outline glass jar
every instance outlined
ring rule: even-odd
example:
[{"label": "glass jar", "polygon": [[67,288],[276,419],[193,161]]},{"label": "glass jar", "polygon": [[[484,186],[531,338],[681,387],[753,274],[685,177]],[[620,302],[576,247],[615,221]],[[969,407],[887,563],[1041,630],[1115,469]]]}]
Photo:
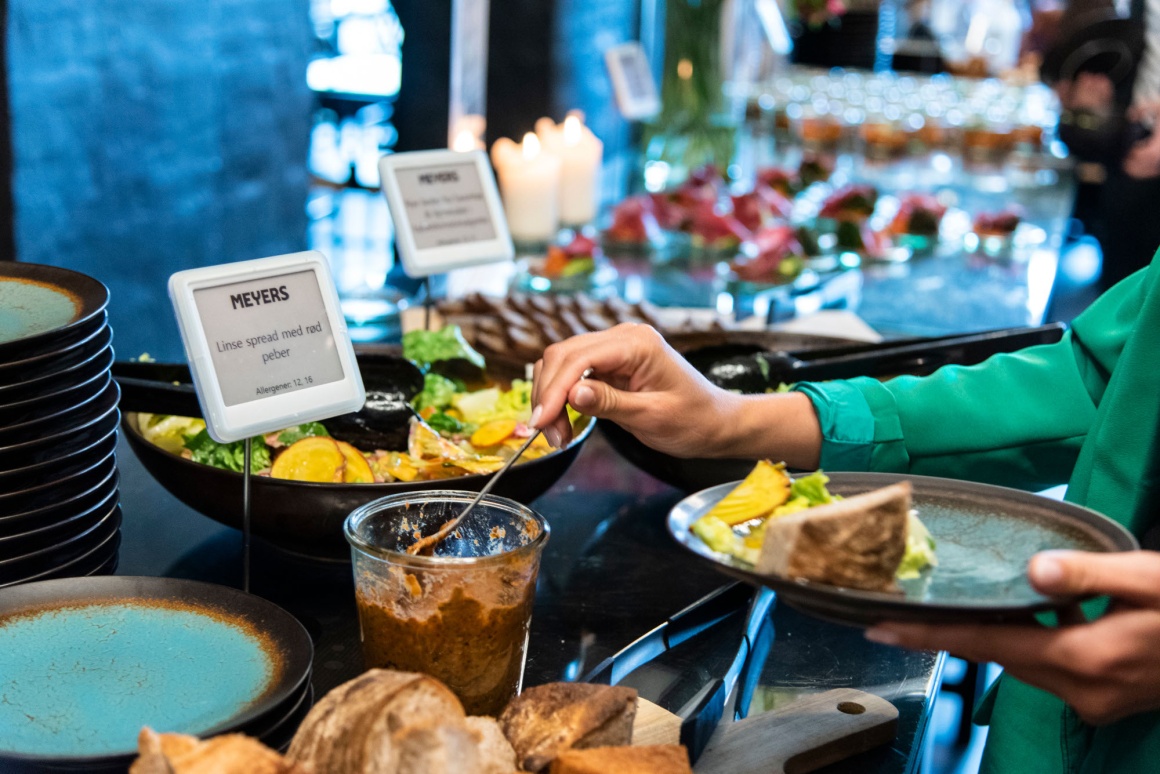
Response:
[{"label": "glass jar", "polygon": [[386,668],[426,673],[444,682],[461,700],[468,714],[497,716],[521,688],[537,574],[550,527],[541,515],[514,501],[490,495],[483,498],[459,529],[436,546],[433,555],[408,555],[405,550],[421,535],[430,534],[463,510],[476,495],[469,491],[425,491],[394,494],[356,509],[345,521],[344,533],[352,548],[353,568],[364,656],[367,668]]}]

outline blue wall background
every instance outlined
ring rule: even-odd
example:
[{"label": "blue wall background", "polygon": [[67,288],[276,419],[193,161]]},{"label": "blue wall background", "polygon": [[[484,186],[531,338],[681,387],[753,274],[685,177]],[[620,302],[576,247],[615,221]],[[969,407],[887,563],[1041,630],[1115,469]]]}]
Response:
[{"label": "blue wall background", "polygon": [[305,247],[308,145],[313,101],[304,79],[312,41],[306,0],[9,0],[9,68],[18,260],[70,267],[99,278],[111,288],[110,314],[120,359],[147,352],[161,359],[184,360],[165,287],[169,274],[180,269],[296,251]]}]

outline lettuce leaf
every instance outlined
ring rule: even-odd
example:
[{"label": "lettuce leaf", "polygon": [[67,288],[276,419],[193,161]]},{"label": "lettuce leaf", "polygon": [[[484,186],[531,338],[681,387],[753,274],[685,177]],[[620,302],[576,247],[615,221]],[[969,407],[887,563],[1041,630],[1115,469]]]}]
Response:
[{"label": "lettuce leaf", "polygon": [[464,391],[463,384],[436,373],[427,373],[424,378],[424,386],[421,392],[413,399],[412,403],[417,410],[422,410],[429,407],[441,410],[450,406],[455,395]]},{"label": "lettuce leaf", "polygon": [[[186,438],[184,446],[192,452],[191,459],[195,462],[237,472],[244,472],[244,441],[238,441],[227,444],[220,444],[212,439],[204,428],[199,433]],[[252,439],[251,458],[251,472],[256,473],[271,467],[271,452],[263,438],[259,436]]]},{"label": "lettuce leaf", "polygon": [[329,437],[329,433],[323,425],[317,422],[311,422],[282,430],[277,438],[278,442],[288,446],[304,438],[316,436],[324,436]]},{"label": "lettuce leaf", "polygon": [[808,500],[810,507],[834,502],[836,498],[828,492],[826,485],[830,479],[820,470],[806,476],[800,477],[794,480],[791,486],[791,499],[800,497]]}]

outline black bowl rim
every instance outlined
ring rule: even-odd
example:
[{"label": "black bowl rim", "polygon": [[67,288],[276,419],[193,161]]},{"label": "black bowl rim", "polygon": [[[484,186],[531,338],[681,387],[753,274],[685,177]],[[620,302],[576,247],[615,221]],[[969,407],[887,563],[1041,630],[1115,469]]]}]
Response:
[{"label": "black bowl rim", "polygon": [[[39,365],[46,361],[50,361],[76,350],[92,346],[102,335],[106,339],[104,344],[96,348],[98,352],[113,341],[113,329],[106,323],[75,343],[65,345],[58,349],[44,352],[19,360],[0,362],[0,380],[22,369]],[[50,374],[40,374],[37,378],[57,372],[50,372]],[[0,381],[0,385],[14,383]],[[22,381],[18,375],[17,380]]]},{"label": "black bowl rim", "polygon": [[[473,474],[452,478],[419,482],[378,482],[366,484],[344,482],[332,483],[296,481],[265,476],[252,476],[253,484],[264,487],[292,486],[296,489],[316,489],[324,491],[339,487],[390,487],[397,483],[450,484],[467,481],[472,482],[486,481],[495,473]],[[173,458],[191,469],[199,469],[210,468],[221,473],[242,479],[242,473],[197,463],[168,451],[145,439],[138,429],[135,419],[140,412],[127,411],[123,415],[121,425],[133,436],[133,440],[146,444]],[[587,417],[587,425],[572,440],[568,447],[555,450],[549,454],[525,464],[530,464],[551,458],[586,440],[597,423],[596,417]],[[392,490],[375,490],[384,492],[384,497],[392,494]],[[413,490],[397,490],[400,492]]]},{"label": "black bowl rim", "polygon": [[0,278],[24,279],[53,284],[76,298],[81,306],[74,318],[65,325],[45,331],[0,343],[0,359],[10,352],[30,346],[36,346],[63,335],[84,324],[104,311],[108,303],[109,293],[107,286],[91,276],[69,269],[44,264],[5,262],[0,268]]},{"label": "black bowl rim", "polygon": [[[28,583],[6,591],[0,604],[0,618],[25,610],[43,607],[47,602],[36,598],[39,592],[49,596],[57,589],[44,587],[55,583],[63,590],[61,604],[103,599],[141,599],[190,601],[197,600],[202,608],[217,608],[249,620],[269,637],[282,659],[280,681],[252,703],[249,709],[219,725],[197,733],[202,739],[219,734],[255,720],[286,701],[300,684],[301,675],[311,672],[314,649],[309,633],[292,614],[262,597],[225,586],[187,579],[140,576],[87,576],[83,578],[64,578]],[[123,751],[87,756],[46,756],[0,751],[0,761],[68,765],[95,765],[113,762],[134,755],[136,751]],[[33,599],[21,606],[13,600],[30,595]]]}]

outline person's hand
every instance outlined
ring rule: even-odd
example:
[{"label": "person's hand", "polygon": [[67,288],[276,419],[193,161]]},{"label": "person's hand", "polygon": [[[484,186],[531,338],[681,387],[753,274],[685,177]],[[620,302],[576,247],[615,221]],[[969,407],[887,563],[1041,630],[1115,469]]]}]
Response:
[{"label": "person's hand", "polygon": [[531,425],[542,428],[549,442],[558,447],[570,441],[571,429],[565,409],[566,404],[585,414],[614,421],[649,446],[676,456],[758,458],[779,459],[802,469],[816,467],[821,445],[821,431],[810,399],[802,393],[742,396],[717,388],[672,349],[656,331],[647,325],[623,324],[603,332],[580,335],[549,347],[534,367]]},{"label": "person's hand", "polygon": [[[532,395],[533,425],[543,428],[548,441],[557,447],[567,443],[572,436],[564,403],[583,413],[615,421],[649,446],[676,455],[711,454],[730,394],[713,385],[674,351],[654,329],[646,325],[627,323],[602,332],[580,335],[546,348],[542,359],[535,364]],[[592,379],[581,379],[586,372]]]},{"label": "person's hand", "polygon": [[[1154,178],[1160,176],[1160,132],[1154,130],[1151,136],[1133,144],[1126,155],[1123,164],[1124,173],[1136,179]],[[1155,127],[1160,121],[1160,100],[1132,107],[1128,114],[1130,120]]]},{"label": "person's hand", "polygon": [[971,661],[999,663],[1015,678],[1050,692],[1064,700],[1089,724],[1103,725],[1136,713],[1160,708],[1160,553],[1147,551],[1109,554],[1058,551],[1039,554],[1031,561],[1028,578],[1039,592],[1053,596],[1108,595],[1114,599],[1110,611],[1096,621],[1051,628],[1030,624],[961,625],[881,624],[865,632],[869,640],[913,649],[944,650]]}]

